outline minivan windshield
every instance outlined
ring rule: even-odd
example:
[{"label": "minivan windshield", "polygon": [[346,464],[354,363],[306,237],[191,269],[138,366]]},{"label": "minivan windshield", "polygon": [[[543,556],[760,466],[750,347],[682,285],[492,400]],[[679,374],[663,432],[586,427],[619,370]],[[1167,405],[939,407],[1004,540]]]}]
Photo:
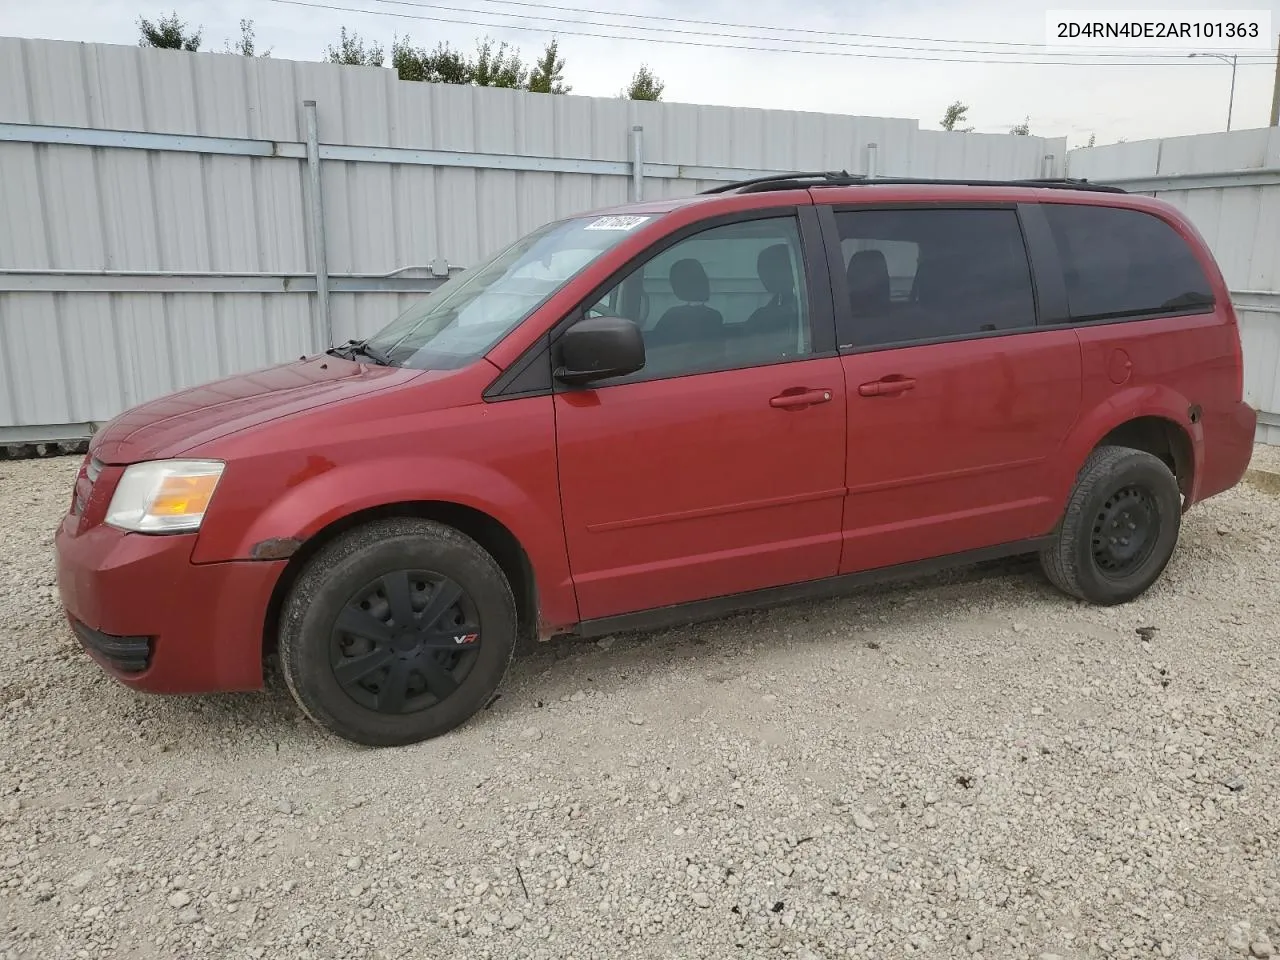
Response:
[{"label": "minivan windshield", "polygon": [[614,215],[571,219],[550,223],[521,238],[484,263],[454,277],[413,306],[363,344],[368,354],[396,366],[438,370],[459,368],[477,360],[590,263],[654,217]]}]

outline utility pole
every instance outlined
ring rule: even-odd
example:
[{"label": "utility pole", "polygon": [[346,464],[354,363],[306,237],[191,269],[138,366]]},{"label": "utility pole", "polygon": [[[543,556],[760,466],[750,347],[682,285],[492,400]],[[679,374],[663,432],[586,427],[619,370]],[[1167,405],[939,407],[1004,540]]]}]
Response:
[{"label": "utility pole", "polygon": [[1278,37],[1277,48],[1277,61],[1274,85],[1273,98],[1271,110],[1270,121],[1270,126],[1280,126],[1280,37]]}]

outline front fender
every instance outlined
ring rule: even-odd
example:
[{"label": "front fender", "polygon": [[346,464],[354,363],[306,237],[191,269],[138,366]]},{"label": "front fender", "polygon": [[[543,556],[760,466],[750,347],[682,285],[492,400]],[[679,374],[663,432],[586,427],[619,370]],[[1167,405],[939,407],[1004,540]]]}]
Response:
[{"label": "front fender", "polygon": [[220,535],[215,539],[202,532],[192,560],[199,563],[254,559],[254,546],[270,540],[307,541],[333,523],[361,511],[411,502],[436,501],[464,506],[483,512],[504,525],[516,538],[527,553],[535,576],[543,620],[558,625],[577,622],[577,609],[567,562],[554,471],[550,476],[549,490],[526,491],[509,477],[483,464],[445,457],[405,455],[321,468],[286,488],[255,515],[229,529],[227,523],[219,523]]},{"label": "front fender", "polygon": [[1051,473],[1055,484],[1054,499],[1064,509],[1077,475],[1092,451],[1111,432],[1126,422],[1143,417],[1155,417],[1171,422],[1181,429],[1189,438],[1193,457],[1193,484],[1198,484],[1203,463],[1203,426],[1190,420],[1190,400],[1167,386],[1150,384],[1134,386],[1117,392],[1090,409],[1078,420],[1060,449],[1058,465]]}]

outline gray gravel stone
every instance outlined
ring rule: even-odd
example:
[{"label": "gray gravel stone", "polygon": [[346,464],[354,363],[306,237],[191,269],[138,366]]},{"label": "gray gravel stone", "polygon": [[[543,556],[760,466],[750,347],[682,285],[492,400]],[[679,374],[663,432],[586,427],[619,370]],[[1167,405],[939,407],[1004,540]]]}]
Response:
[{"label": "gray gravel stone", "polygon": [[82,870],[70,877],[68,881],[68,886],[71,890],[76,891],[82,890],[90,884],[94,878],[94,873],[90,870]]},{"label": "gray gravel stone", "polygon": [[[549,642],[518,656],[493,707],[441,740],[399,750],[357,750],[324,734],[304,719],[270,669],[267,693],[181,698],[141,696],[105,677],[72,639],[58,606],[49,535],[66,509],[78,458],[0,463],[0,914],[0,957],[285,957],[316,960],[419,956],[556,960],[562,957],[936,958],[1264,958],[1280,921],[1280,881],[1273,867],[1280,840],[1280,690],[1261,679],[1280,673],[1274,623],[1280,622],[1280,500],[1243,487],[1190,510],[1170,568],[1149,594],[1120,608],[1097,608],[1065,600],[1016,563],[612,643]],[[1155,623],[1159,631],[1140,643],[1136,630]]]},{"label": "gray gravel stone", "polygon": [[1250,925],[1246,922],[1233,925],[1227,937],[1227,946],[1236,953],[1246,954],[1250,953],[1250,934],[1249,929]]}]

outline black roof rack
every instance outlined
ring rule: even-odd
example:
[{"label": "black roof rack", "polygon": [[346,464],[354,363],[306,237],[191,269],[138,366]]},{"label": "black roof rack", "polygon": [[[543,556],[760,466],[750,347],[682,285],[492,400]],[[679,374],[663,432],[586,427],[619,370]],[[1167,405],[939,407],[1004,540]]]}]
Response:
[{"label": "black roof rack", "polygon": [[717,194],[733,192],[755,192],[759,190],[803,188],[813,184],[801,183],[800,181],[816,180],[820,182],[829,182],[854,180],[859,178],[843,171],[779,173],[731,183],[701,191],[702,194]]},{"label": "black roof rack", "polygon": [[1085,179],[1061,178],[1038,178],[1003,180],[940,179],[901,177],[869,177],[865,175],[851,175],[844,171],[834,172],[806,172],[782,173],[728,184],[701,191],[705,194],[748,193],[819,187],[892,185],[942,185],[951,186],[1044,188],[1112,193],[1128,193],[1123,188],[1091,182]]}]

